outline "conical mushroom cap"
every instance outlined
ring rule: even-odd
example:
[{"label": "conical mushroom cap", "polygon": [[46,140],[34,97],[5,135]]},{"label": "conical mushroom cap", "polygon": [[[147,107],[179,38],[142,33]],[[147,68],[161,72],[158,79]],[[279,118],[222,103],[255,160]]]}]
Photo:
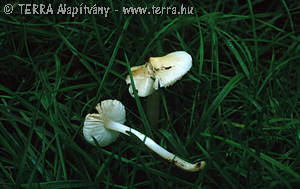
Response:
[{"label": "conical mushroom cap", "polygon": [[160,87],[167,87],[174,84],[177,80],[181,79],[190,69],[192,66],[192,57],[187,52],[183,51],[176,51],[161,57],[150,57],[149,59],[149,63],[151,66],[154,73],[155,79],[156,79],[153,87],[157,90]]},{"label": "conical mushroom cap", "polygon": [[93,138],[94,137],[100,146],[106,146],[110,144],[116,140],[119,135],[119,132],[114,131],[110,130],[105,127],[106,122],[110,120],[123,124],[126,120],[126,114],[124,106],[118,101],[116,100],[105,100],[101,102],[101,105],[97,104],[96,108],[98,112],[99,113],[88,114],[85,119],[84,123],[83,132],[84,138],[90,143],[94,145],[95,145]]},{"label": "conical mushroom cap", "polygon": [[[153,87],[154,79],[154,78],[152,70],[149,69],[148,64],[144,64],[146,65],[136,66],[132,67],[131,70],[135,86],[136,89],[139,97],[145,97],[153,93],[154,91]],[[127,75],[126,80],[126,84],[130,84],[129,89],[129,93],[130,93],[132,97],[134,97],[132,85],[131,84],[130,75]]]}]

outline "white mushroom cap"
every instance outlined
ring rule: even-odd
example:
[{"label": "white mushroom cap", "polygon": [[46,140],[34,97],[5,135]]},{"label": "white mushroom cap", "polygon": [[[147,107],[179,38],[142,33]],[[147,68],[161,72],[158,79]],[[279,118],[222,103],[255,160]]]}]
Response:
[{"label": "white mushroom cap", "polygon": [[157,90],[160,87],[167,87],[174,84],[177,80],[181,79],[190,69],[192,66],[192,59],[191,55],[184,51],[176,51],[161,57],[150,57],[149,62],[151,66],[155,76],[155,82],[153,87]]},{"label": "white mushroom cap", "polygon": [[126,120],[126,114],[124,106],[118,101],[116,100],[106,100],[101,102],[101,105],[98,103],[96,107],[98,114],[94,113],[95,114],[88,114],[85,119],[83,130],[83,134],[86,140],[90,143],[94,145],[95,145],[93,138],[94,137],[100,146],[106,146],[110,144],[116,140],[120,133],[112,130],[107,130],[105,127],[106,121],[110,120],[123,124]]},{"label": "white mushroom cap", "polygon": [[[131,70],[136,89],[139,97],[145,97],[151,94],[160,87],[167,87],[174,84],[178,80],[182,78],[190,69],[192,66],[192,59],[191,55],[184,51],[176,51],[161,57],[150,57],[148,62],[146,64],[132,67]],[[129,89],[129,93],[134,97],[131,82],[129,74],[126,78],[126,83],[130,84]]]},{"label": "white mushroom cap", "polygon": [[[144,64],[146,65],[136,66],[132,67],[131,70],[134,82],[134,84],[138,94],[138,96],[143,97],[145,97],[153,93],[155,90],[153,89],[154,77],[152,70],[150,69],[149,68],[148,64]],[[126,78],[126,84],[130,84],[129,88],[129,92],[133,98],[134,96],[133,89],[131,83],[130,75],[129,74]]]}]

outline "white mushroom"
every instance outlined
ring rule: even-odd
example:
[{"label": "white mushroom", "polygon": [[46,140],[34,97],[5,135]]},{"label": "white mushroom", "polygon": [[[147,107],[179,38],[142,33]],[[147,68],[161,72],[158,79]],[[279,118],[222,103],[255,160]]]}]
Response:
[{"label": "white mushroom", "polygon": [[[172,85],[179,80],[189,71],[192,66],[192,59],[191,55],[184,51],[176,51],[161,57],[150,57],[148,62],[144,65],[132,67],[131,70],[134,82],[139,96],[143,97],[147,96],[151,94],[160,87],[167,87]],[[130,84],[129,89],[130,94],[133,96],[133,92],[129,75],[126,78],[126,84]]]},{"label": "white mushroom", "polygon": [[122,124],[125,122],[125,109],[123,105],[119,101],[115,100],[105,100],[96,106],[98,113],[90,114],[86,116],[83,129],[83,133],[86,140],[90,143],[95,145],[94,138],[100,146],[106,146],[115,141],[118,136],[117,132],[118,133],[122,133],[128,136],[130,132],[131,133],[138,137],[142,141],[144,142],[146,146],[162,157],[173,163],[177,166],[184,170],[194,172],[203,169],[205,165],[205,161],[198,162],[194,164],[189,163],[183,160],[172,153],[169,152],[156,143],[150,138],[146,136],[138,131],[127,126]]}]

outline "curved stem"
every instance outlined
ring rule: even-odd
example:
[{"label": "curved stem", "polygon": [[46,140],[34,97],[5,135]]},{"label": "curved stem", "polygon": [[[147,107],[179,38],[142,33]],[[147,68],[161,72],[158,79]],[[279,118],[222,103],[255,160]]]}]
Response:
[{"label": "curved stem", "polygon": [[150,138],[136,130],[125,125],[112,121],[107,121],[105,125],[106,128],[112,130],[117,131],[126,135],[129,135],[128,132],[133,134],[138,137],[141,141],[143,141],[146,146],[165,159],[169,161],[174,163],[177,166],[184,170],[190,171],[193,172],[198,171],[204,168],[205,164],[205,161],[198,162],[194,164],[189,163],[166,150]]}]

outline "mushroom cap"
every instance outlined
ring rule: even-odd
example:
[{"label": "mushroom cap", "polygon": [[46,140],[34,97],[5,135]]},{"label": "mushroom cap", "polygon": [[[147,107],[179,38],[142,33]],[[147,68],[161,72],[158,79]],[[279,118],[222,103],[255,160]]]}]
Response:
[{"label": "mushroom cap", "polygon": [[106,122],[110,120],[113,121],[123,124],[126,120],[126,114],[125,109],[121,102],[120,102],[116,100],[105,100],[98,104],[97,104],[96,108],[98,112],[99,113],[88,114],[85,119],[84,123],[83,132],[84,138],[90,143],[94,145],[95,145],[93,138],[94,137],[100,146],[106,146],[110,144],[116,140],[119,135],[119,132],[114,131],[110,130],[105,127]]},{"label": "mushroom cap", "polygon": [[192,66],[192,59],[191,55],[184,51],[176,51],[161,57],[150,57],[149,59],[149,63],[154,73],[155,78],[155,82],[153,86],[156,90],[160,87],[167,87],[174,84],[177,80],[181,79],[190,69]]},{"label": "mushroom cap", "polygon": [[[143,97],[145,97],[153,93],[155,90],[153,89],[154,77],[152,70],[150,69],[148,64],[144,64],[146,65],[135,66],[131,68],[131,70],[134,82],[135,87],[137,91],[138,96]],[[129,92],[132,97],[134,97],[133,89],[131,83],[130,75],[127,75],[126,80],[126,84],[129,84]]]}]

